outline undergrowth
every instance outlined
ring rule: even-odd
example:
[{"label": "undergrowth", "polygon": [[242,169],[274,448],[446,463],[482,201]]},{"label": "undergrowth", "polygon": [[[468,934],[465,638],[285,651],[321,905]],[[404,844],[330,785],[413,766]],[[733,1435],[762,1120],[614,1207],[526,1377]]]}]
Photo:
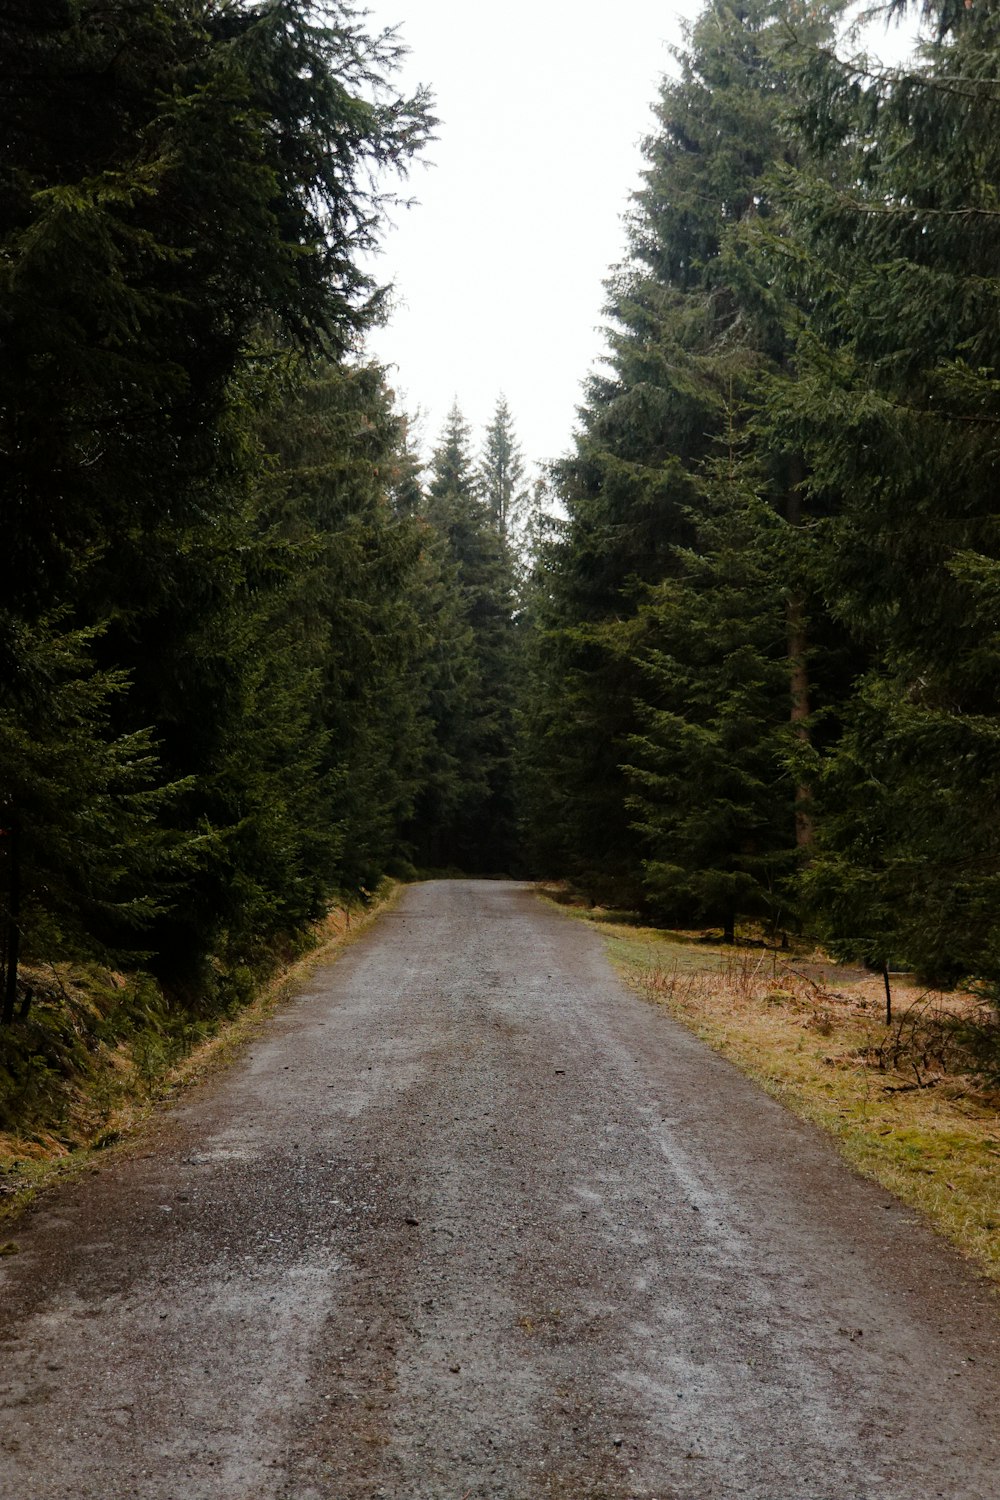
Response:
[{"label": "undergrowth", "polygon": [[280,998],[300,967],[319,960],[367,926],[395,893],[390,882],[370,908],[335,908],[305,936],[252,971],[246,966],[216,973],[200,994],[171,1000],[150,974],[117,972],[96,964],[24,964],[20,977],[32,1000],[26,1015],[0,1031],[0,1211],[9,1216],[38,1186],[131,1135],[156,1101],[199,1073],[198,1062],[239,1040],[246,1028]]}]

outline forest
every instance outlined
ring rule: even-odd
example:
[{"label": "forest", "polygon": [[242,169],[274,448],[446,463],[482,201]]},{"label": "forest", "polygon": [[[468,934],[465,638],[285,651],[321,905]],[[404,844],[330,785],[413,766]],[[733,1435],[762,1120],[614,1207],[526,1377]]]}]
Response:
[{"label": "forest", "polygon": [[533,482],[503,395],[487,430],[474,435],[457,403],[427,456],[364,341],[387,297],[367,268],[393,202],[437,129],[430,95],[397,90],[401,41],[340,0],[7,0],[0,7],[0,97],[6,146],[0,165],[0,445],[0,925],[4,1075],[16,1080],[33,1045],[43,966],[96,962],[155,981],[171,1013],[188,1018],[228,1013],[336,901],[369,901],[385,878],[459,872],[567,881],[587,901],[639,911],[649,923],[815,941],[838,956],[1000,996],[1000,7],[992,0],[941,0],[922,6],[924,44],[906,68],[876,67],[834,45],[844,7],[791,0],[708,0],[663,82],[628,225],[628,257],[607,281],[607,360],[587,381],[567,454]]}]

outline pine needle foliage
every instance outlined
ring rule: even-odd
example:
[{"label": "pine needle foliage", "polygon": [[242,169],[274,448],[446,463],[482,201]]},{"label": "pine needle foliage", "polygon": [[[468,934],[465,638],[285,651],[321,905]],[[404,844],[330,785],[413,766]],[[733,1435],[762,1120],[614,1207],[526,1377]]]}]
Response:
[{"label": "pine needle foliage", "polygon": [[[664,916],[673,890],[677,910],[715,918],[731,930],[736,912],[776,911],[788,902],[775,883],[810,834],[803,789],[787,759],[807,760],[813,643],[808,573],[795,535],[803,525],[802,460],[795,442],[773,441],[754,422],[761,385],[771,375],[792,379],[794,322],[789,303],[753,253],[752,227],[775,216],[769,174],[798,150],[788,111],[798,77],[784,56],[790,17],[814,41],[829,37],[832,11],[716,0],[697,19],[656,104],[658,128],[646,144],[647,167],[630,226],[630,261],[610,279],[609,372],[590,379],[574,455],[556,468],[557,486],[569,519],[544,562],[548,598],[539,615],[556,671],[543,673],[545,703],[534,720],[553,758],[535,757],[536,805],[561,797],[567,815],[558,851],[547,834],[545,854],[588,889],[643,899]],[[744,544],[742,598],[727,525]],[[756,742],[748,760],[731,727],[745,709],[745,735]],[[774,628],[776,600],[784,612],[784,632]],[[769,700],[748,708],[757,686]],[[751,635],[739,649],[740,620]]]},{"label": "pine needle foliage", "polygon": [[[431,867],[455,867],[482,874],[509,870],[514,855],[512,778],[514,673],[514,570],[504,519],[503,495],[485,485],[473,458],[470,430],[455,402],[431,460],[429,484],[423,506],[427,532],[426,555],[437,584],[431,595],[435,617],[427,623],[438,666],[432,682],[432,771],[418,800],[412,835],[418,862]],[[506,479],[512,476],[513,442],[511,438]],[[494,474],[500,491],[507,480]]]},{"label": "pine needle foliage", "polygon": [[932,36],[911,68],[869,73],[863,58],[847,64],[823,55],[810,63],[814,99],[830,103],[821,125],[816,104],[803,120],[812,133],[837,127],[848,166],[833,181],[811,171],[784,172],[779,189],[796,232],[773,253],[777,272],[816,308],[798,343],[803,385],[793,402],[774,392],[773,421],[795,430],[809,458],[811,492],[836,504],[823,541],[824,587],[829,607],[849,628],[868,658],[838,743],[823,774],[821,850],[807,880],[820,930],[843,951],[876,962],[914,965],[937,978],[996,977],[1000,937],[995,916],[1000,851],[993,833],[998,770],[995,635],[996,578],[1000,549],[995,502],[1000,340],[1000,282],[997,278],[1000,97],[996,82],[1000,27],[994,5],[926,8]]},{"label": "pine needle foliage", "polygon": [[[373,882],[410,794],[387,786],[377,834],[327,794],[354,754],[344,733],[312,709],[326,679],[354,677],[360,739],[369,734],[378,690],[359,685],[378,675],[363,611],[349,612],[325,662],[306,648],[294,605],[317,570],[319,520],[304,550],[285,533],[261,478],[269,465],[261,415],[273,410],[295,348],[341,365],[380,306],[381,294],[361,262],[380,234],[389,176],[401,174],[432,128],[426,96],[401,94],[391,80],[402,50],[394,32],[372,33],[362,12],[335,0],[172,0],[110,6],[95,0],[15,1],[0,14],[0,109],[6,146],[0,169],[0,535],[0,803],[3,825],[17,829],[23,913],[2,923],[55,958],[101,941],[117,951],[140,942],[169,970],[199,972],[209,957],[257,951],[280,929],[302,923],[332,888]],[[396,599],[412,557],[385,519],[390,463],[378,503],[356,468],[328,570],[331,592],[350,578],[368,598]],[[395,448],[379,379],[370,376],[363,403],[380,461]],[[331,428],[326,437],[356,462],[359,442]],[[398,758],[381,745],[372,776]]]}]

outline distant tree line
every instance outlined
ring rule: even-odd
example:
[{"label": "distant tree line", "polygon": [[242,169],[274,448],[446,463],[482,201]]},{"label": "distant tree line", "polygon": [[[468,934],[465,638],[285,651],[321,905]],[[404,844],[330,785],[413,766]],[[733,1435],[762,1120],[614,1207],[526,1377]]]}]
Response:
[{"label": "distant tree line", "polygon": [[[677,75],[663,83],[631,222],[629,259],[610,280],[608,369],[590,379],[575,449],[553,475],[565,518],[541,550],[535,572],[519,767],[523,825],[536,869],[570,876],[594,899],[639,904],[660,921],[715,924],[731,937],[739,920],[809,930],[854,959],[916,967],[937,980],[1000,979],[1000,192],[1000,7],[985,0],[947,0],[922,6],[925,40],[913,65],[872,67],[833,45],[842,7],[769,0],[710,0],[677,56]],[[885,15],[913,10],[896,0]]]},{"label": "distant tree line", "polygon": [[39,960],[98,955],[150,964],[180,1000],[226,1001],[235,980],[337,899],[372,891],[386,871],[430,863],[486,871],[511,851],[509,656],[514,624],[506,512],[513,432],[502,402],[478,466],[457,413],[434,460],[429,492],[383,377],[358,351],[382,296],[361,266],[384,220],[380,181],[403,172],[434,126],[425,94],[405,98],[392,87],[400,49],[393,33],[369,34],[359,13],[339,0],[11,1],[0,10],[0,279],[0,918],[5,1020],[15,1015],[17,951]]}]

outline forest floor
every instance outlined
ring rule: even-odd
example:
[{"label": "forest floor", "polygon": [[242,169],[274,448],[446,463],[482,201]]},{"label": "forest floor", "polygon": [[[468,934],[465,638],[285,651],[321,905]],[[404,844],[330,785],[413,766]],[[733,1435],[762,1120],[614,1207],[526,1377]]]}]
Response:
[{"label": "forest floor", "polygon": [[599,934],[512,882],[436,881],[414,886],[332,965],[319,965],[231,1059],[106,1158],[103,1170],[50,1191],[23,1214],[0,1272],[0,1495],[37,1500],[933,1500],[993,1500],[1000,1491],[1000,1313],[994,1291],[904,1204],[849,1169],[820,1131],[791,1114],[660,1008],[647,1004],[612,972]]},{"label": "forest floor", "polygon": [[[884,982],[880,975],[837,963],[818,951],[785,952],[760,945],[727,947],[707,941],[704,934],[643,928],[599,908],[569,906],[571,913],[598,927],[608,941],[609,955],[630,986],[682,1022],[788,1107],[830,1133],[848,1162],[921,1212],[987,1275],[1000,1282],[1000,1093],[977,1076],[962,1038],[963,1024],[983,1021],[983,1005],[972,994],[931,990],[906,975],[891,975],[891,1021],[887,1023]],[[564,905],[567,893],[553,886],[549,895]]]}]

